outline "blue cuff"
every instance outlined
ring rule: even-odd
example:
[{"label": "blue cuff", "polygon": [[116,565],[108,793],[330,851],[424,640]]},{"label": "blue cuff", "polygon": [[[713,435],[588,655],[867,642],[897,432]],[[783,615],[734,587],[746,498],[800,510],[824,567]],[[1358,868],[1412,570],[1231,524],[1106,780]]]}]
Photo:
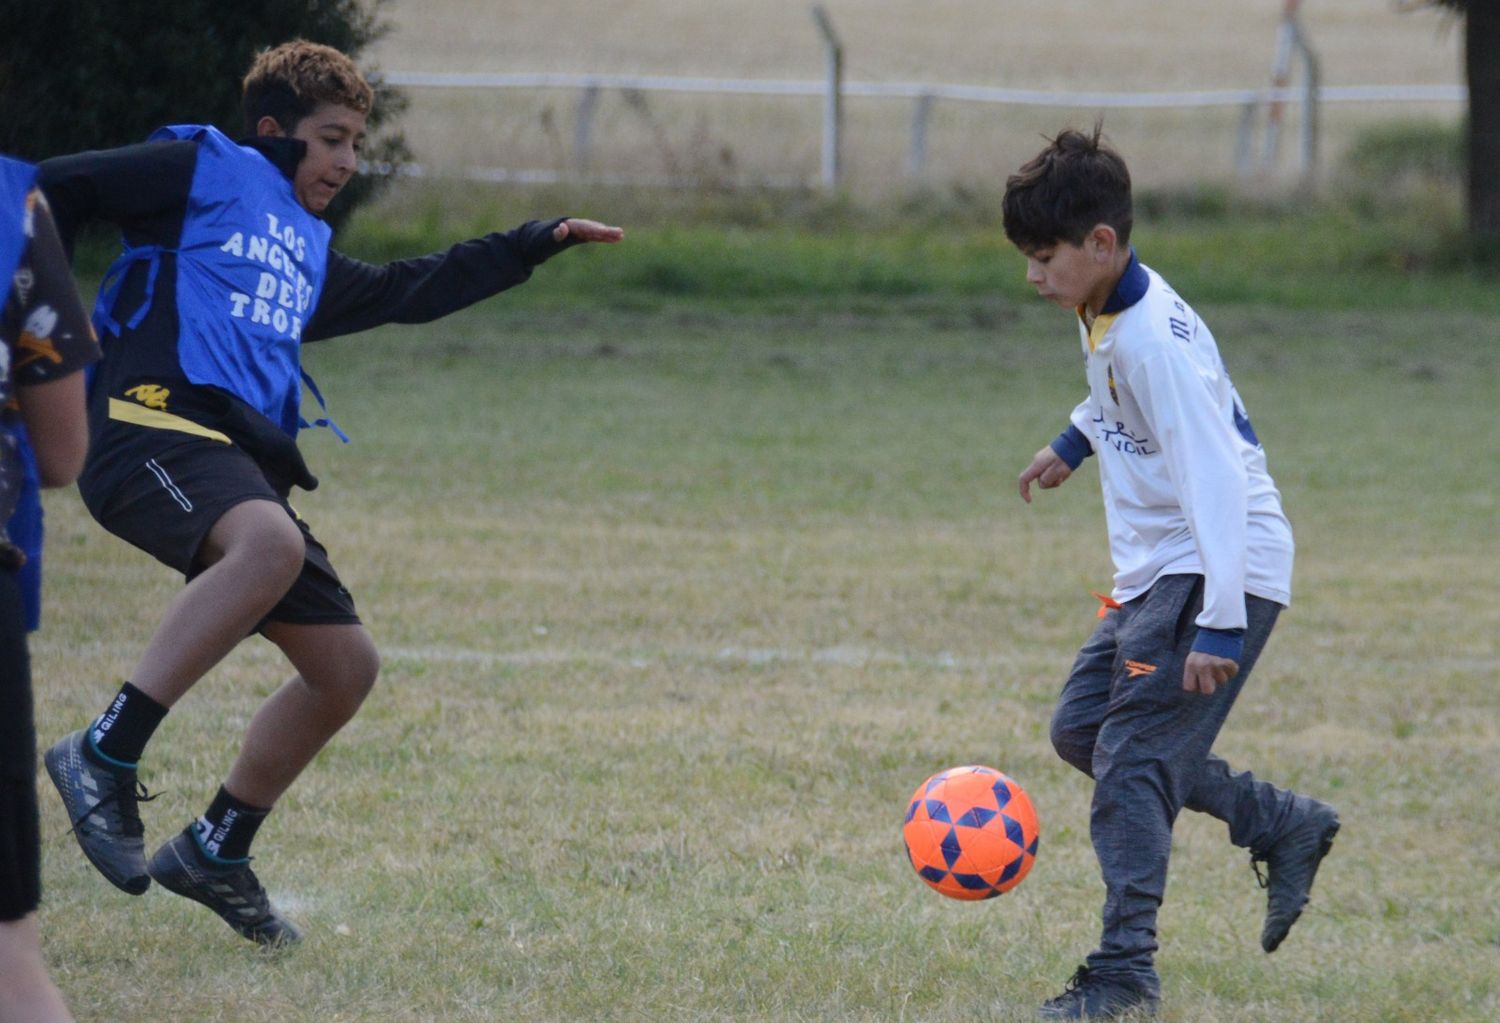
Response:
[{"label": "blue cuff", "polygon": [[109,766],[133,770],[137,768],[139,762],[127,762],[104,754],[98,747],[92,736],[93,729],[98,720],[98,718],[85,729],[85,740],[87,744],[87,751],[90,756],[97,757],[99,763]]},{"label": "blue cuff", "polygon": [[1245,629],[1216,629],[1200,627],[1193,643],[1192,651],[1201,652],[1239,662],[1243,654],[1244,636]]},{"label": "blue cuff", "polygon": [[1050,443],[1050,447],[1068,466],[1070,470],[1075,469],[1088,457],[1093,454],[1093,448],[1085,436],[1076,426],[1071,425]]}]

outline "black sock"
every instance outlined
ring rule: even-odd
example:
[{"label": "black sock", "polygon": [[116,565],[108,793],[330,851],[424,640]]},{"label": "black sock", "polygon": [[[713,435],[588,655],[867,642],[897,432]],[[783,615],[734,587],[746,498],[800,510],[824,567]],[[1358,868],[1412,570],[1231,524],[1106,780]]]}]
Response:
[{"label": "black sock", "polygon": [[236,798],[221,786],[207,811],[194,823],[194,830],[200,846],[209,856],[219,860],[241,862],[248,859],[249,849],[256,832],[269,813],[269,809],[254,806]]},{"label": "black sock", "polygon": [[107,763],[117,766],[134,767],[155,730],[169,710],[126,681],[107,710],[89,728],[89,743],[84,744],[85,752],[96,753]]}]

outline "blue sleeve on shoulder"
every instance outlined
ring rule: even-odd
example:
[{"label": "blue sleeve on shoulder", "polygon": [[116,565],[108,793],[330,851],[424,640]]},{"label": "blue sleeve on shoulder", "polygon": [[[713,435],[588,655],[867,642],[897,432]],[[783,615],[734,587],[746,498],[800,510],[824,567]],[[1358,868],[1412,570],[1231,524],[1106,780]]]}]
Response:
[{"label": "blue sleeve on shoulder", "polygon": [[1088,457],[1093,454],[1093,447],[1083,433],[1075,426],[1071,424],[1049,444],[1054,452],[1060,456],[1070,469],[1075,469]]},{"label": "blue sleeve on shoulder", "polygon": [[1243,654],[1244,629],[1216,629],[1200,627],[1192,646],[1192,651],[1205,653],[1215,656],[1225,658],[1239,662]]}]

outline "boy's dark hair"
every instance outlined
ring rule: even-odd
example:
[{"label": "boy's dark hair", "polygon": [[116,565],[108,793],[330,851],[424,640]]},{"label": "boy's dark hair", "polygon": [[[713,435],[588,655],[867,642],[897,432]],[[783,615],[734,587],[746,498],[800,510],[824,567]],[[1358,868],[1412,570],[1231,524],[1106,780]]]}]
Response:
[{"label": "boy's dark hair", "polygon": [[1091,136],[1075,129],[1063,129],[1040,154],[1007,179],[1003,205],[1003,229],[1008,239],[1025,253],[1063,243],[1079,245],[1097,223],[1113,227],[1122,246],[1128,243],[1133,222],[1130,175],[1124,161],[1116,151],[1101,141],[1102,125],[1096,124]]},{"label": "boy's dark hair", "polygon": [[334,103],[368,115],[373,104],[373,90],[350,57],[332,47],[298,39],[258,53],[243,82],[243,108],[248,132],[255,133],[261,117],[272,116],[288,135],[320,103]]}]

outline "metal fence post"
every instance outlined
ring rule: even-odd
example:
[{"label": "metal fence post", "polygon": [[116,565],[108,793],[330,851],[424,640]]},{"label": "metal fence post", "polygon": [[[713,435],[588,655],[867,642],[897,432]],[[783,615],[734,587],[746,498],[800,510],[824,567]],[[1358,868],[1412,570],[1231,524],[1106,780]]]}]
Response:
[{"label": "metal fence post", "polygon": [[812,13],[823,37],[827,63],[827,86],[824,103],[823,130],[821,160],[821,178],[823,186],[831,191],[839,186],[841,168],[842,104],[842,78],[843,48],[826,10],[821,4],[813,5]]},{"label": "metal fence post", "polygon": [[1312,48],[1299,19],[1294,17],[1292,21],[1295,44],[1303,59],[1303,94],[1301,124],[1302,185],[1309,188],[1315,184],[1318,160],[1319,138],[1319,96],[1321,73],[1320,60]]},{"label": "metal fence post", "polygon": [[1243,105],[1236,134],[1235,157],[1236,174],[1242,179],[1249,179],[1254,173],[1253,143],[1258,102],[1253,100]]},{"label": "metal fence post", "polygon": [[917,180],[923,177],[926,165],[928,125],[932,108],[937,98],[931,92],[924,92],[918,97],[914,106],[907,171],[910,178]]},{"label": "metal fence post", "polygon": [[1262,166],[1268,173],[1274,171],[1278,153],[1282,110],[1285,104],[1280,94],[1290,83],[1293,54],[1301,58],[1303,72],[1301,114],[1299,129],[1302,185],[1310,188],[1315,182],[1318,160],[1320,61],[1312,47],[1300,19],[1301,0],[1285,0],[1282,20],[1279,26],[1273,68],[1272,89],[1275,94],[1269,104],[1264,154]]},{"label": "metal fence post", "polygon": [[591,163],[592,127],[600,91],[598,84],[590,82],[584,89],[579,99],[576,115],[574,146],[575,171],[580,177],[588,175]]},{"label": "metal fence post", "polygon": [[1296,41],[1296,13],[1301,0],[1285,0],[1282,19],[1278,26],[1270,87],[1274,94],[1268,102],[1263,155],[1261,165],[1265,172],[1274,172],[1280,146],[1281,127],[1285,103],[1280,92],[1289,86],[1291,79],[1291,63]]}]

